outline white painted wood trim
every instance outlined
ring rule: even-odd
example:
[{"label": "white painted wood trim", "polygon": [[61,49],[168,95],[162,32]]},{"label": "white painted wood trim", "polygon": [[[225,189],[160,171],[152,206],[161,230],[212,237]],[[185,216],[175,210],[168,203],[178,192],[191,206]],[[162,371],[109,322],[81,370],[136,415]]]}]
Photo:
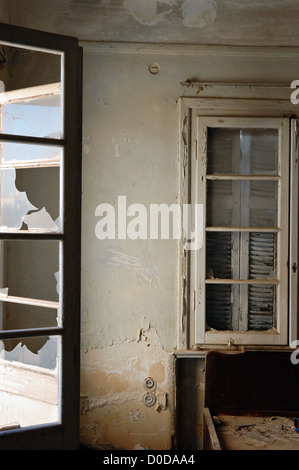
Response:
[{"label": "white painted wood trim", "polygon": [[[188,313],[189,297],[188,299],[189,281],[188,272],[189,258],[185,248],[185,234],[182,232],[182,239],[180,243],[178,243],[178,298],[177,321],[177,349],[183,349],[188,347],[188,339],[190,327],[189,322],[190,321]],[[190,168],[189,154],[190,138],[189,140],[190,135],[189,131],[191,123],[190,122],[190,111],[185,105],[181,99],[179,102],[179,117],[178,130],[180,138],[179,141],[178,169],[179,175],[179,190],[178,199],[181,208],[184,204],[188,204],[188,184]]]},{"label": "white painted wood trim", "polygon": [[6,295],[8,296],[2,295],[0,293],[0,302],[2,301],[12,303],[20,303],[18,304],[37,306],[45,308],[55,309],[59,309],[60,305],[60,303],[55,301],[50,301],[37,299],[21,297]]},{"label": "white painted wood trim", "polygon": [[[202,229],[203,233],[203,244],[200,249],[191,252],[191,291],[193,295],[194,325],[194,340],[196,344],[204,342],[205,324],[205,286],[206,264],[206,243],[205,236],[206,218],[205,216]],[[203,117],[197,117],[196,128],[194,131],[197,143],[196,148],[196,152],[192,158],[191,179],[191,195],[192,207],[196,204],[202,204],[205,209],[206,205],[206,184],[207,162],[207,127]]]},{"label": "white painted wood trim", "polygon": [[154,44],[150,43],[127,42],[85,41],[83,40],[79,42],[79,46],[83,47],[85,51],[90,51],[110,53],[125,53],[148,54],[179,54],[185,56],[191,55],[206,56],[210,56],[214,55],[219,56],[244,57],[266,57],[281,58],[281,56],[295,58],[299,56],[299,47],[273,47],[269,46],[265,47],[257,46],[231,46],[184,44],[168,44],[158,43]]},{"label": "white painted wood trim", "polygon": [[[287,99],[281,99],[279,93],[277,99],[272,98],[268,99],[254,98],[254,89],[252,92],[252,98],[231,98],[227,97],[221,98],[206,97],[198,98],[188,97],[184,98],[186,105],[193,109],[197,109],[198,115],[205,116],[218,116],[220,120],[225,117],[237,116],[241,118],[257,117],[266,118],[271,118],[280,117],[298,114],[298,106],[292,104],[289,95]],[[265,91],[265,96],[267,96],[267,91]]]},{"label": "white painted wood trim", "polygon": [[[198,203],[206,204],[206,185],[207,127],[254,128],[269,128],[278,129],[279,145],[278,165],[279,173],[277,177],[279,184],[278,204],[279,208],[277,234],[278,232],[278,257],[279,261],[277,267],[278,279],[254,280],[205,280],[205,246],[191,255],[191,279],[190,302],[190,315],[192,310],[192,295],[194,304],[194,344],[211,343],[215,344],[215,337],[220,344],[226,344],[233,334],[233,341],[239,344],[279,344],[283,345],[287,344],[288,320],[288,274],[287,270],[288,260],[288,207],[289,167],[288,163],[289,151],[289,120],[285,118],[242,118],[204,117],[197,117],[197,130],[196,138],[198,150],[196,158],[192,158],[192,193],[191,198],[193,204]],[[266,333],[262,332],[223,332],[215,333],[205,332],[205,285],[208,283],[221,284],[225,283],[236,284],[277,284],[278,313],[277,326],[277,332]],[[213,229],[218,231],[218,226]],[[259,231],[258,227],[253,230]],[[231,230],[228,226],[227,230]]]},{"label": "white painted wood trim", "polygon": [[290,172],[291,176],[290,185],[290,247],[289,270],[290,285],[289,286],[289,321],[290,325],[289,332],[289,344],[291,345],[293,341],[298,341],[298,198],[299,194],[298,189],[298,160],[299,156],[298,145],[298,140],[299,124],[297,119],[291,120],[290,159]]},{"label": "white painted wood trim", "polygon": [[9,91],[5,91],[0,94],[0,105],[19,102],[28,101],[34,99],[46,97],[46,96],[59,95],[61,94],[61,86],[60,81],[59,83],[55,83],[31,87]]}]

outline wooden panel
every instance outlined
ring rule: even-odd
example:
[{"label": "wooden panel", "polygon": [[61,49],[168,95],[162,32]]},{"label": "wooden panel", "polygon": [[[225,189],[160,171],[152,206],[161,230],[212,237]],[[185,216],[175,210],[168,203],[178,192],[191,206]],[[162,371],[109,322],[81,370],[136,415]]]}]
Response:
[{"label": "wooden panel", "polygon": [[206,365],[206,377],[205,406],[209,408],[212,413],[265,415],[290,416],[299,416],[299,366],[291,364],[291,351],[249,351],[237,353],[212,351],[207,354]]},{"label": "wooden panel", "polygon": [[[51,145],[64,145],[63,171],[64,179],[62,187],[61,208],[63,213],[64,233],[52,236],[48,234],[33,234],[28,237],[23,233],[3,233],[0,238],[15,239],[57,239],[63,242],[61,270],[62,274],[63,295],[62,312],[64,323],[64,330],[56,333],[62,333],[63,345],[61,396],[62,408],[61,418],[64,426],[31,430],[0,433],[0,449],[55,449],[73,450],[79,448],[79,425],[80,357],[80,300],[81,222],[81,160],[82,136],[82,49],[78,47],[78,41],[74,38],[19,28],[1,24],[1,44],[17,43],[29,49],[53,52],[64,52],[63,82],[64,112],[65,119],[64,126],[64,139],[56,140],[51,138],[41,139],[28,136],[10,136],[6,134],[0,134],[0,140]],[[3,338],[18,334],[15,330],[0,333]],[[41,331],[28,330],[27,334],[33,336]],[[77,269],[68,269],[74,265]],[[35,392],[34,386],[30,393]],[[6,300],[19,300],[6,298]]]},{"label": "wooden panel", "polygon": [[0,361],[0,391],[2,391],[21,396],[51,404],[58,405],[58,376],[44,369],[32,366],[31,367],[19,364],[2,361]]},{"label": "wooden panel", "polygon": [[38,426],[33,429],[19,430],[19,429],[2,432],[0,436],[0,450],[64,450],[63,445],[63,428],[60,424],[56,426],[46,426],[48,427]]},{"label": "wooden panel", "polygon": [[203,412],[204,420],[204,450],[221,450],[221,448],[216,431],[214,425],[210,412],[209,408],[204,408]]}]

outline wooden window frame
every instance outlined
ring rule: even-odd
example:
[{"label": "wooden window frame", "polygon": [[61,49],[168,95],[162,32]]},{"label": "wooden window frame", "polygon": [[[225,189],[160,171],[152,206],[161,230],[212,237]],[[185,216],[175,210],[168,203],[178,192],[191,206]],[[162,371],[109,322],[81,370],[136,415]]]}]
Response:
[{"label": "wooden window frame", "polygon": [[[259,280],[234,280],[206,279],[205,267],[206,261],[206,251],[205,246],[191,254],[192,261],[191,272],[191,293],[195,296],[194,307],[194,319],[195,325],[194,338],[195,344],[226,344],[230,341],[236,344],[287,344],[287,325],[288,307],[287,300],[288,285],[287,281],[288,271],[287,267],[288,257],[288,205],[289,167],[288,163],[289,153],[289,120],[285,118],[245,118],[197,117],[196,131],[197,151],[195,156],[192,160],[191,176],[192,182],[192,189],[191,204],[203,204],[206,208],[206,184],[209,177],[206,167],[207,157],[207,129],[211,127],[224,128],[261,129],[265,128],[278,130],[279,140],[278,165],[281,171],[278,178],[279,188],[278,206],[279,224],[279,229],[262,227],[258,228],[248,227],[244,228],[236,227],[203,227],[203,231],[231,231],[244,232],[257,231],[276,232],[278,239],[278,271],[277,275],[278,281],[272,279],[271,282],[277,285],[278,296],[277,309],[277,329],[267,333],[260,331],[232,331],[226,332],[206,330],[205,301],[205,289],[207,284],[221,284],[226,283],[242,285],[263,283]],[[238,181],[249,178],[238,175],[233,177]],[[263,180],[273,181],[273,176],[263,176]],[[258,181],[260,176],[252,176],[251,180]]]},{"label": "wooden window frame", "polygon": [[[290,237],[284,240],[285,251],[287,248],[287,267],[283,267],[288,280],[283,285],[289,300],[283,304],[284,314],[284,321],[277,326],[283,334],[267,335],[231,332],[226,333],[205,331],[205,320],[202,312],[198,316],[197,301],[198,285],[194,286],[194,276],[192,275],[199,266],[197,261],[198,253],[186,250],[186,241],[184,237],[180,246],[179,264],[180,268],[179,289],[178,340],[178,350],[195,350],[226,345],[273,347],[287,347],[297,338],[298,328],[297,311],[298,307],[297,292],[298,277],[297,273],[298,259],[298,234],[298,168],[297,123],[295,109],[292,105],[289,98],[289,90],[285,86],[283,92],[284,98],[280,99],[282,92],[281,86],[277,87],[277,99],[273,98],[273,87],[271,91],[272,96],[268,100],[266,91],[264,100],[259,97],[260,90],[251,85],[243,91],[246,98],[234,97],[234,85],[226,87],[227,96],[223,98],[217,97],[217,87],[214,83],[215,97],[211,95],[211,88],[207,97],[181,97],[180,102],[180,196],[181,204],[191,203],[194,185],[192,167],[200,160],[197,155],[200,151],[199,144],[197,119],[212,118],[242,119],[253,118],[263,119],[267,122],[275,118],[289,120],[290,132],[290,141],[283,144],[290,147],[290,168],[289,197],[289,220],[287,224]],[[255,91],[258,96],[256,100]]]},{"label": "wooden window frame", "polygon": [[0,449],[11,450],[75,450],[79,448],[80,372],[80,294],[81,234],[81,161],[82,139],[82,49],[75,38],[1,24],[0,29],[0,43],[10,45],[17,45],[24,48],[44,51],[61,53],[63,58],[63,73],[64,79],[63,95],[64,122],[62,139],[46,139],[35,137],[0,134],[1,141],[51,145],[61,145],[64,149],[63,174],[63,211],[62,232],[56,233],[9,232],[0,234],[0,240],[56,240],[63,244],[62,257],[63,275],[61,280],[63,285],[62,308],[62,324],[56,327],[25,330],[9,330],[0,332],[0,339],[23,337],[29,336],[58,335],[62,338],[61,385],[60,393],[61,405],[61,417],[60,422],[10,430],[0,431]]}]

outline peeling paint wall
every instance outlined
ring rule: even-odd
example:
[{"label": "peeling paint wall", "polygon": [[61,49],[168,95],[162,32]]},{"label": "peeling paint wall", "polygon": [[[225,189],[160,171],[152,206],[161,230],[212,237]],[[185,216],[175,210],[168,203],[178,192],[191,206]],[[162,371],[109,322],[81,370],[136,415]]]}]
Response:
[{"label": "peeling paint wall", "polygon": [[168,15],[175,12],[177,13],[178,19],[181,15],[183,25],[189,27],[200,28],[213,23],[216,17],[216,2],[212,0],[185,0],[179,4],[176,0],[156,0],[149,2],[145,0],[124,0],[124,8],[131,14],[134,19],[144,25],[153,26],[161,22],[164,22],[168,20]]},{"label": "peeling paint wall", "polygon": [[[171,13],[173,6],[177,3],[173,0],[160,0],[162,1],[154,0],[150,2],[142,0],[124,0],[123,7],[130,13],[134,19],[144,25],[152,26],[159,23],[164,20],[167,15]],[[167,9],[163,11],[159,11],[162,5],[167,7]]]},{"label": "peeling paint wall", "polygon": [[186,0],[182,5],[183,24],[188,27],[201,28],[211,24],[215,22],[216,16],[216,2],[207,0]]},{"label": "peeling paint wall", "polygon": [[[140,203],[148,209],[151,203],[174,203],[177,197],[178,159],[175,135],[177,120],[177,103],[165,93],[165,84],[148,70],[153,58],[133,53],[101,52],[97,46],[86,46],[84,56],[84,130],[85,134],[83,159],[82,284],[82,354],[81,391],[82,395],[81,432],[82,442],[97,447],[136,449],[140,448],[171,449],[175,434],[174,418],[175,382],[173,350],[176,344],[177,266],[177,240],[98,240],[94,229],[99,219],[95,214],[96,206],[107,202],[117,210],[118,195],[126,196],[127,204]],[[150,376],[156,383],[154,406],[148,407],[144,402],[144,380]]]},{"label": "peeling paint wall", "polygon": [[[125,340],[105,348],[87,348],[82,350],[81,397],[81,441],[96,448],[139,449],[143,448],[158,449],[171,449],[174,435],[173,417],[174,413],[173,387],[174,373],[173,357],[162,349],[159,340],[157,333],[153,328],[138,331],[136,340]],[[145,405],[148,392],[143,381],[148,377],[152,378],[156,385],[151,395],[153,399],[153,406]]]},{"label": "peeling paint wall", "polygon": [[[127,196],[127,205],[138,202],[149,208],[151,203],[165,203],[169,205],[179,200],[179,96],[198,96],[198,88],[180,86],[189,77],[214,81],[221,69],[223,81],[263,81],[267,79],[274,82],[287,81],[294,71],[288,56],[278,62],[273,57],[237,51],[207,50],[192,48],[163,47],[146,45],[84,44],[84,117],[82,271],[82,394],[81,436],[84,442],[91,445],[133,449],[140,446],[157,450],[171,448],[174,437],[176,418],[174,406],[175,396],[175,376],[173,352],[177,346],[178,292],[180,277],[178,270],[178,240],[133,240],[129,239],[99,240],[95,235],[95,226],[99,219],[94,212],[100,203],[110,203],[117,211],[119,194]],[[202,403],[204,390],[202,363],[194,362],[192,370],[180,371],[186,383],[181,396],[190,396],[195,389],[194,399]],[[189,408],[183,412],[184,404],[180,402],[179,438],[193,446],[201,446],[200,405],[196,409],[192,427],[195,433],[193,441],[187,440],[190,422],[186,417],[192,412]],[[157,405],[149,408],[142,403],[144,379],[149,376],[157,382]],[[150,72],[152,63],[158,71],[155,75]],[[192,376],[197,384],[194,390]]]}]

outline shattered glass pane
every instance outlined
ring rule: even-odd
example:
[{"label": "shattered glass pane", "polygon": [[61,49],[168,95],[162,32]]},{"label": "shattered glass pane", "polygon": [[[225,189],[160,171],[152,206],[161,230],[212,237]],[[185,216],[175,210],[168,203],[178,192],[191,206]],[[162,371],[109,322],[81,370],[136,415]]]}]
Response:
[{"label": "shattered glass pane", "polygon": [[5,169],[0,170],[0,188],[1,193],[0,208],[0,231],[18,231],[20,230],[38,232],[57,232],[61,231],[60,216],[60,167],[38,168],[27,168]]},{"label": "shattered glass pane", "polygon": [[17,428],[53,422],[59,422],[60,416],[59,384],[61,348],[61,338],[54,336],[46,337],[7,339],[0,342],[0,431],[5,427]]},{"label": "shattered glass pane", "polygon": [[[63,218],[60,212],[63,198],[61,172],[63,149],[57,145],[63,137],[63,53],[37,50],[4,44],[0,44],[0,132],[3,136],[0,140],[0,232],[43,233],[60,233],[63,228],[61,224]],[[3,336],[8,330],[35,329],[62,326],[62,313],[60,307],[60,275],[62,242],[48,240],[0,240],[0,330]],[[0,432],[6,429],[56,422],[60,422],[60,390],[61,336],[34,336],[22,337],[22,331],[19,337],[0,340]],[[50,146],[21,143],[24,137],[53,139]]]}]

